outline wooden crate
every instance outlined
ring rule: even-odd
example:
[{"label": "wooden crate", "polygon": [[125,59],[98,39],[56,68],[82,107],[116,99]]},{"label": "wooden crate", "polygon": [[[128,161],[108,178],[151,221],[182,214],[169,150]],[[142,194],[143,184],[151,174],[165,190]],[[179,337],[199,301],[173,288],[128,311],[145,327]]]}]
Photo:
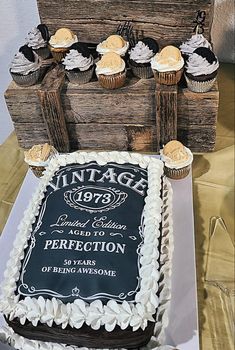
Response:
[{"label": "wooden crate", "polygon": [[[98,81],[93,81],[80,87],[76,86],[64,80],[63,75],[59,77],[62,87],[57,101],[52,97],[52,106],[42,103],[44,91],[48,92],[48,87],[52,84],[46,80],[43,84],[25,88],[17,86],[13,81],[5,93],[6,102],[13,121],[20,146],[25,149],[32,147],[35,143],[50,142],[62,151],[82,149],[123,150],[146,152],[157,152],[160,144],[164,143],[175,136],[195,152],[205,152],[214,150],[216,127],[218,104],[218,90],[216,85],[211,92],[200,94],[191,92],[186,88],[161,86],[156,84],[154,79],[145,80],[133,78],[128,79],[124,87],[115,91],[105,90],[99,86]],[[53,77],[53,92],[59,92],[55,88],[55,77]],[[54,75],[59,68],[54,68]],[[169,102],[169,92],[172,100]],[[163,102],[165,96],[167,103]]]},{"label": "wooden crate", "polygon": [[[144,152],[158,152],[160,146],[173,138],[177,138],[195,152],[205,152],[214,150],[219,95],[217,85],[210,92],[201,94],[191,92],[186,88],[179,86],[165,86],[156,84],[154,79],[141,80],[129,75],[125,86],[119,89],[110,91],[101,88],[96,80],[79,87],[71,84],[64,79],[64,73],[58,65],[47,75],[42,84],[26,88],[18,86],[12,81],[5,94],[6,102],[13,121],[20,146],[26,149],[37,143],[49,142],[62,152],[80,149],[126,150]],[[58,0],[37,0],[41,22],[47,24],[52,35],[59,28],[64,26],[72,29],[77,33],[79,41],[96,44],[111,34],[115,32],[118,26],[128,20],[132,21],[135,34],[141,36],[150,36],[156,39],[161,46],[172,44],[177,45],[190,36],[195,25],[194,21],[198,10],[206,11],[206,19],[204,27],[204,34],[209,40],[213,14],[214,0],[130,0],[126,1],[120,0],[70,0],[66,1]]]}]

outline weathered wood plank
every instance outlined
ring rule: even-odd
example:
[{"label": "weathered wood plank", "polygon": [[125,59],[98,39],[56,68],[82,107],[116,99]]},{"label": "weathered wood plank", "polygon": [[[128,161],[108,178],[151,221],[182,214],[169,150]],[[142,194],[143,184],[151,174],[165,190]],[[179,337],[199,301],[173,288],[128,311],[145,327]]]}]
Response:
[{"label": "weathered wood plank", "polygon": [[158,40],[161,46],[171,43],[178,44],[189,36],[193,29],[195,16],[198,10],[203,10],[206,12],[205,31],[205,36],[209,38],[213,13],[214,0],[196,0],[198,1],[184,0],[177,1],[149,0],[143,1],[137,0],[125,1],[101,0],[97,1],[89,0],[77,0],[59,1],[53,0],[49,2],[45,0],[38,0],[39,13],[42,22],[47,24],[52,34],[60,27],[69,27],[77,33],[80,41],[95,43],[99,42],[110,34],[114,33],[119,23],[129,20],[133,22],[134,30],[146,36],[150,36]]},{"label": "weathered wood plank", "polygon": [[201,126],[197,126],[185,128],[179,127],[178,130],[178,140],[188,147],[194,152],[209,152],[213,151],[215,147],[216,131],[216,126],[208,126],[205,125]]},{"label": "weathered wood plank", "polygon": [[159,127],[160,125],[160,145],[162,146],[173,139],[177,139],[177,98],[178,86],[174,85],[170,86],[157,84],[156,87],[156,126]]},{"label": "weathered wood plank", "polygon": [[60,92],[64,79],[65,74],[63,69],[57,66],[49,72],[44,79],[38,91],[38,94],[40,101],[43,119],[46,126],[50,143],[52,145],[60,152],[69,152],[69,139],[67,131],[66,122],[65,123],[63,108],[61,103]]}]

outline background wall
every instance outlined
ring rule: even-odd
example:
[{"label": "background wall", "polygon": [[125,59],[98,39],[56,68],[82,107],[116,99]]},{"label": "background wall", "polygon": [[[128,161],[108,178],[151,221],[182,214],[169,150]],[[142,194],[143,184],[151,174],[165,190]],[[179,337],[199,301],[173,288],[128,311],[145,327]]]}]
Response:
[{"label": "background wall", "polygon": [[[13,56],[21,44],[24,44],[24,39],[28,30],[39,23],[39,18],[37,8],[36,0],[0,0],[0,43],[1,41],[0,50],[0,145],[13,129],[12,122],[6,107],[3,94],[11,80],[8,70],[9,64]],[[215,0],[215,7],[214,20],[212,30],[212,40],[214,44],[214,49],[220,60],[227,62],[234,62],[234,0]]]}]

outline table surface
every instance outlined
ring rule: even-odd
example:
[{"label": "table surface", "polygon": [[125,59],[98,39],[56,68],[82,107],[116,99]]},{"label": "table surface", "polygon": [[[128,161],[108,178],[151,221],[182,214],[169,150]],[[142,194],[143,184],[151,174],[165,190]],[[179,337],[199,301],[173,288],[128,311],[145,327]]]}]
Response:
[{"label": "table surface", "polygon": [[[173,192],[173,214],[174,236],[174,250],[172,262],[172,297],[169,312],[169,323],[166,329],[166,339],[165,344],[175,346],[181,350],[199,350],[197,311],[196,281],[195,266],[194,241],[193,219],[192,196],[192,180],[191,175],[180,181],[171,181]],[[4,271],[19,223],[31,197],[40,180],[34,176],[30,170],[29,170],[26,176],[12,211],[0,239],[1,262],[0,269],[0,283],[2,279]],[[2,316],[0,324],[6,324]]]},{"label": "table surface", "polygon": [[[218,120],[217,125],[216,148],[214,152],[205,154],[194,155],[193,170],[193,191],[195,230],[195,237],[199,317],[199,324],[200,346],[201,350],[234,350],[234,333],[233,329],[234,319],[234,64],[220,64],[218,79],[220,98]],[[28,167],[24,162],[23,152],[19,149],[14,132],[0,147],[0,232],[2,231],[13,206]]]}]

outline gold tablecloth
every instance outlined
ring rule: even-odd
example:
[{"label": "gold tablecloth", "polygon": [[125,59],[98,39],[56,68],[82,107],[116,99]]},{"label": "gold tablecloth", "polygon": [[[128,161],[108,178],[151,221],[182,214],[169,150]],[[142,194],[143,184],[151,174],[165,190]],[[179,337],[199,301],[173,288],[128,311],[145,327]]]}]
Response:
[{"label": "gold tablecloth", "polygon": [[[234,66],[230,64],[221,64],[218,78],[220,94],[219,114],[217,126],[216,151],[212,153],[195,155],[193,169],[194,208],[198,291],[200,341],[202,350],[233,350],[234,338],[233,332],[234,316]],[[4,144],[0,146],[0,233],[3,228],[9,215],[27,170],[27,166],[23,160],[23,153],[18,147],[16,138],[13,132]]]}]

